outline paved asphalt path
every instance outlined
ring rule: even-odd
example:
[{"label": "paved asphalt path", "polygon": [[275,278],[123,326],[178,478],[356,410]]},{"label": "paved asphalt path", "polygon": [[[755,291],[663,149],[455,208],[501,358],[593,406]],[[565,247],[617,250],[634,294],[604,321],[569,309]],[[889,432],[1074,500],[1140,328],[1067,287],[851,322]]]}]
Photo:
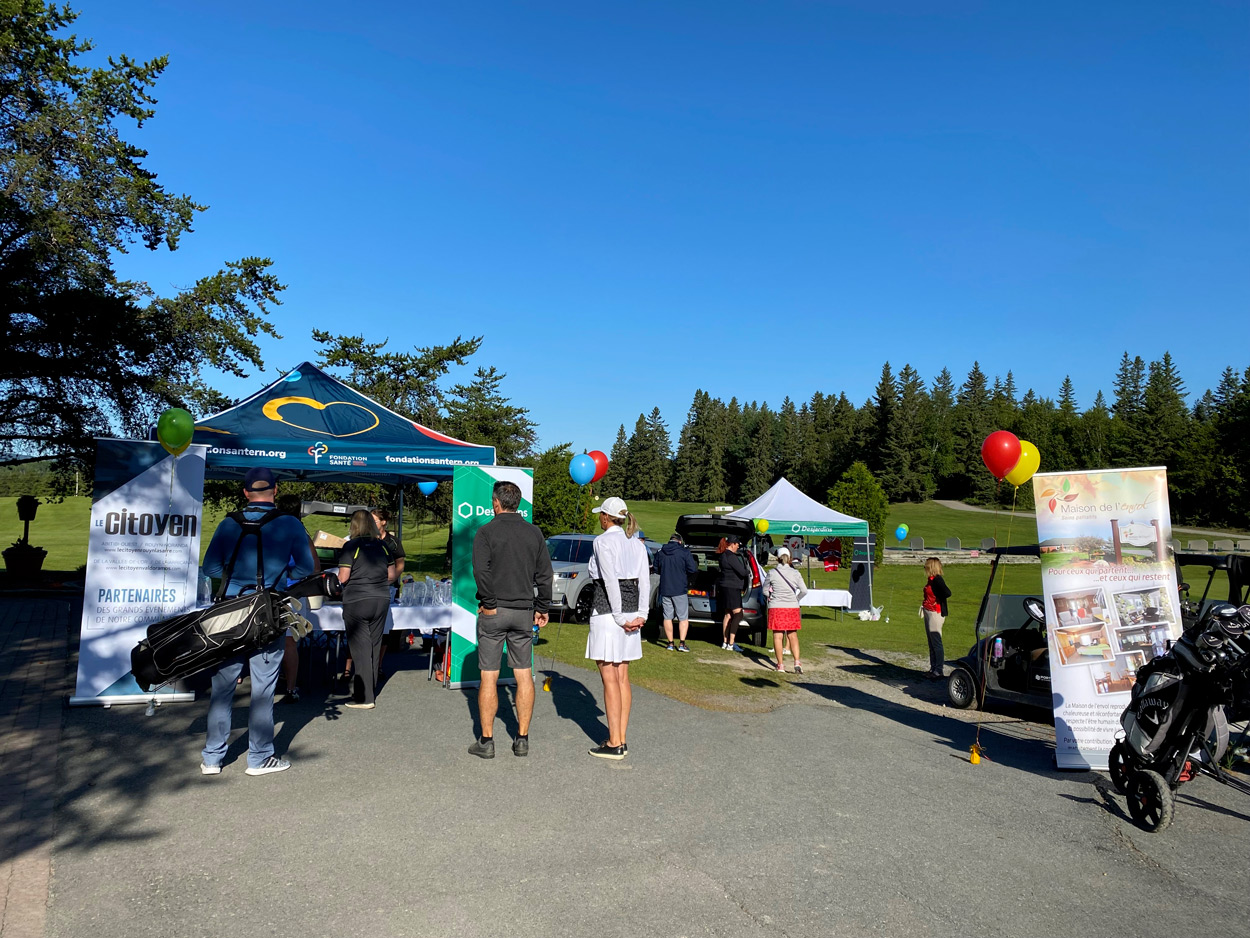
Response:
[{"label": "paved asphalt path", "polygon": [[[470,695],[428,684],[423,670],[401,670],[384,684],[376,711],[342,710],[339,695],[280,706],[279,746],[295,763],[290,772],[261,778],[245,777],[245,737],[234,742],[223,775],[203,778],[197,771],[207,704],[166,705],[148,719],[141,708],[77,709],[65,714],[47,935],[66,938],[160,936],[530,936],[1141,935],[1245,936],[1250,918],[1250,801],[1206,779],[1187,787],[1170,830],[1151,836],[1132,827],[1101,774],[1054,772],[1045,733],[1014,720],[981,730],[990,759],[975,768],[966,761],[974,727],[939,706],[920,707],[888,687],[808,682],[811,702],[760,715],[704,711],[636,690],[628,760],[611,764],[584,753],[606,735],[595,676],[565,667],[551,694],[539,693],[529,758],[513,758],[501,728],[495,761],[468,757],[475,708]],[[235,722],[244,737],[245,694],[239,693]]]}]

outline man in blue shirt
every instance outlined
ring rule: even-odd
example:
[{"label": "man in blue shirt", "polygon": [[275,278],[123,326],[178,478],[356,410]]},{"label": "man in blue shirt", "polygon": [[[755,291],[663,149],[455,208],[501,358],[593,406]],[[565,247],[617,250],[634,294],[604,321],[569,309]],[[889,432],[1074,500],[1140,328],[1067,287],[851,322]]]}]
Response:
[{"label": "man in blue shirt", "polygon": [[[274,755],[273,697],[285,647],[285,635],[281,635],[270,644],[250,655],[251,692],[249,710],[249,746],[247,775],[263,775],[289,769],[290,762]],[[286,514],[267,523],[260,531],[265,586],[275,587],[286,575],[296,580],[314,573],[314,560],[306,529],[298,519]],[[212,690],[201,770],[204,775],[220,774],[229,739],[234,691],[243,669],[243,655],[219,666],[212,674]],[[237,542],[240,547],[224,595],[237,596],[244,587],[257,585],[257,537],[240,538],[243,528],[233,519],[226,517],[216,529],[205,556],[203,570],[209,576],[221,579]],[[244,493],[248,502],[243,514],[248,521],[258,521],[275,507],[276,479],[267,468],[253,468],[244,477]]]}]

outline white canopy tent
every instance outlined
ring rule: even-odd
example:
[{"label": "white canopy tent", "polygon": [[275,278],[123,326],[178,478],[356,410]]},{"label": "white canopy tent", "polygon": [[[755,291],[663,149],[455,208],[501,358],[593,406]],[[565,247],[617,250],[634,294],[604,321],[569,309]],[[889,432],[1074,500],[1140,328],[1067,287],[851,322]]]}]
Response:
[{"label": "white canopy tent", "polygon": [[747,505],[726,516],[753,522],[759,519],[768,520],[768,534],[784,536],[792,535],[846,537],[867,537],[869,533],[868,523],[823,505],[803,493],[782,477],[764,494]]}]

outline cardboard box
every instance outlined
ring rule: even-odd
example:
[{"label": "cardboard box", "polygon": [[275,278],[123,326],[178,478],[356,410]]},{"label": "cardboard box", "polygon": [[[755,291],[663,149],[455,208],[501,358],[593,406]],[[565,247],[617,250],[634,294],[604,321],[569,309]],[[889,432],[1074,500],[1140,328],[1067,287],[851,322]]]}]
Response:
[{"label": "cardboard box", "polygon": [[313,540],[314,547],[321,548],[335,549],[342,548],[346,542],[344,538],[336,536],[324,531],[318,530]]}]

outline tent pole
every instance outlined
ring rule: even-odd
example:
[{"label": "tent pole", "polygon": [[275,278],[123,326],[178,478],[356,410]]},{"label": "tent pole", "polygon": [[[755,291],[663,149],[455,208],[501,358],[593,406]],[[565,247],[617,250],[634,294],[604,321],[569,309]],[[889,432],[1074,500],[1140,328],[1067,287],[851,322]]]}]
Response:
[{"label": "tent pole", "polygon": [[397,484],[398,492],[398,516],[397,539],[401,547],[403,543],[403,526],[404,504],[404,498],[403,483]]}]

